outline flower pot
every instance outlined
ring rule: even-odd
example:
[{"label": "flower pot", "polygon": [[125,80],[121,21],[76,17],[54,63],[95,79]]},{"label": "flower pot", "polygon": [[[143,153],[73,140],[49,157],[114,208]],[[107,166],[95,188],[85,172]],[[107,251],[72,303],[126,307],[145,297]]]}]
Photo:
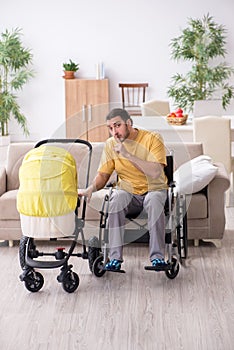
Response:
[{"label": "flower pot", "polygon": [[0,146],[8,146],[10,143],[10,135],[5,135],[7,136],[0,136]]},{"label": "flower pot", "polygon": [[74,73],[76,72],[73,71],[64,71],[64,75],[63,78],[66,79],[74,79],[75,77]]}]

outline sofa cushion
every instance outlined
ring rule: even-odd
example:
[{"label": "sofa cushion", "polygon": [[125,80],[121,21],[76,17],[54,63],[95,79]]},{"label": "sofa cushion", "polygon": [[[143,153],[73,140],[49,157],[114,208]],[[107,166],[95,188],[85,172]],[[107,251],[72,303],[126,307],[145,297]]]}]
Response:
[{"label": "sofa cushion", "polygon": [[197,193],[190,196],[189,197],[188,203],[190,199],[190,201],[189,206],[187,212],[187,216],[188,220],[195,219],[203,219],[208,217],[208,204],[206,195],[202,193]]},{"label": "sofa cushion", "polygon": [[[207,198],[205,194],[201,193],[197,193],[192,196],[188,196],[187,203],[189,204],[187,214],[189,219],[207,218],[208,216],[208,207]],[[104,189],[97,192],[93,193],[90,203],[88,203],[86,210],[86,215],[85,219],[89,221],[93,221],[100,220],[100,211],[103,210],[102,206],[104,202],[104,196],[108,194],[109,190]]]},{"label": "sofa cushion", "polygon": [[7,180],[7,191],[11,190],[15,190],[19,188],[19,169],[22,163],[24,157],[27,152],[34,147],[35,143],[29,142],[27,143],[12,143],[9,145],[8,152],[6,168]]},{"label": "sofa cushion", "polygon": [[203,154],[203,150],[202,143],[196,142],[189,143],[177,142],[167,142],[165,146],[166,146],[167,152],[170,153],[172,152],[174,156],[174,165],[175,169],[179,168],[181,165],[198,156]]},{"label": "sofa cushion", "polygon": [[16,208],[16,202],[17,194],[18,190],[13,190],[11,191],[5,192],[0,198],[0,220],[20,220],[20,217],[18,212]]},{"label": "sofa cushion", "polygon": [[6,193],[6,171],[4,167],[0,167],[0,197],[5,191]]}]

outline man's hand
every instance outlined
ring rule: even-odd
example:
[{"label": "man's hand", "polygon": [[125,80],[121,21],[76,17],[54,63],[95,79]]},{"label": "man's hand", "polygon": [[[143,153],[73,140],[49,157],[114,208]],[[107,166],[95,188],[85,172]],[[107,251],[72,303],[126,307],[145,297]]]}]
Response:
[{"label": "man's hand", "polygon": [[117,139],[117,143],[114,147],[114,151],[126,158],[129,158],[130,157],[130,153],[128,152],[127,151],[125,147],[121,141]]},{"label": "man's hand", "polygon": [[78,189],[78,195],[79,197],[84,196],[87,198],[87,202],[89,203],[92,196],[92,193],[99,190],[103,188],[109,179],[111,175],[99,172],[96,176],[93,182],[90,186],[85,189]]},{"label": "man's hand", "polygon": [[120,140],[116,139],[118,143],[114,146],[114,150],[119,154],[120,154],[127,159],[139,170],[147,176],[149,176],[155,179],[159,177],[161,175],[164,166],[160,163],[143,160],[135,156],[128,152],[123,144]]},{"label": "man's hand", "polygon": [[87,188],[83,190],[81,189],[80,191],[78,188],[78,196],[81,197],[83,196],[87,198],[87,202],[89,203],[92,196],[93,189],[93,185],[92,185]]}]

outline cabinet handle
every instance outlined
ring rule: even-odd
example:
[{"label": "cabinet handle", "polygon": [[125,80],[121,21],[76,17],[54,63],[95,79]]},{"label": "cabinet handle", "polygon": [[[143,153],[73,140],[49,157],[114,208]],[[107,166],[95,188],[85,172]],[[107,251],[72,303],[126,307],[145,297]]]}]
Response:
[{"label": "cabinet handle", "polygon": [[85,114],[86,109],[86,105],[83,105],[82,108],[82,122],[85,122],[85,118],[86,120],[85,116],[86,112]]},{"label": "cabinet handle", "polygon": [[90,105],[92,104],[88,105],[88,121],[91,122],[92,120],[92,105]]}]

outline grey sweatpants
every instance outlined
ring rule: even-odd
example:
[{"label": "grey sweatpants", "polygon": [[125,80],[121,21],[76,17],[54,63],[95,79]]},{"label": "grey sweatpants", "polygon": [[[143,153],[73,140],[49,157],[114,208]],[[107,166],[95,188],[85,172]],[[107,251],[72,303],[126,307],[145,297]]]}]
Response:
[{"label": "grey sweatpants", "polygon": [[115,259],[123,261],[123,245],[124,229],[126,218],[125,220],[126,215],[132,215],[139,214],[144,209],[148,217],[148,228],[150,236],[149,247],[149,253],[151,262],[154,258],[164,258],[165,242],[165,223],[164,206],[167,195],[167,190],[155,191],[149,192],[144,195],[134,195],[122,190],[116,190],[112,192],[109,205],[109,236],[110,260]]}]

